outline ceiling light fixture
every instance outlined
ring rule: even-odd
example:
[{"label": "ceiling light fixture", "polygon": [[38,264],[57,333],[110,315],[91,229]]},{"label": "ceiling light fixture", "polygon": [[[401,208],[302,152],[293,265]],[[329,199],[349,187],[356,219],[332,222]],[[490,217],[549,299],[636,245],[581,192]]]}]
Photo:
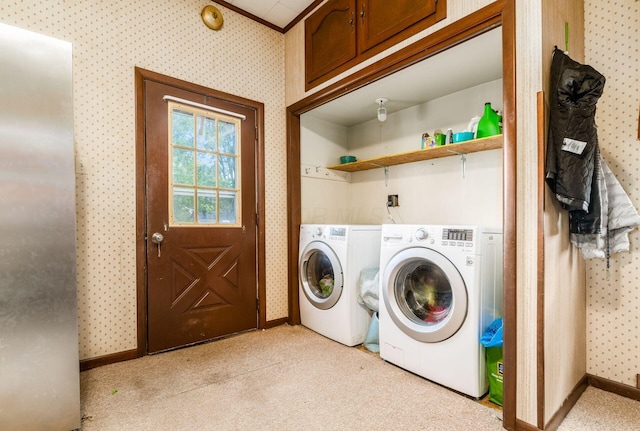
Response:
[{"label": "ceiling light fixture", "polygon": [[213,30],[220,30],[223,25],[224,20],[220,11],[218,8],[212,5],[208,5],[203,8],[201,13],[201,17],[205,25],[209,28]]},{"label": "ceiling light fixture", "polygon": [[379,98],[375,100],[376,102],[379,106],[377,110],[377,117],[378,121],[382,122],[386,121],[387,117],[387,110],[383,105],[389,100],[386,98]]}]

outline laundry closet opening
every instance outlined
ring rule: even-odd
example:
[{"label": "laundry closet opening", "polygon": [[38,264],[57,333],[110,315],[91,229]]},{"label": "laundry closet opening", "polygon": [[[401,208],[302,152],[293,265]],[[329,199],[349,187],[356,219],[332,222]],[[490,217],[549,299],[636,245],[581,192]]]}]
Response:
[{"label": "laundry closet opening", "polygon": [[[504,198],[513,190],[514,146],[502,133],[484,140],[455,143],[436,148],[427,148],[436,133],[452,134],[474,128],[474,117],[482,116],[487,102],[494,111],[507,111],[506,121],[510,140],[515,137],[512,116],[515,104],[513,71],[505,65],[514,62],[508,40],[513,36],[509,16],[480,17],[480,13],[465,31],[449,26],[437,35],[438,43],[423,42],[426,47],[408,48],[408,54],[375,64],[293,105],[288,108],[289,143],[290,249],[290,323],[300,323],[300,309],[298,261],[300,226],[309,224],[376,225],[399,226],[466,226],[490,229],[503,235],[510,248],[504,255],[505,273],[499,272],[500,286],[507,280],[512,302],[515,282],[514,255],[512,236],[515,231],[515,209],[512,202]],[[515,380],[505,385],[505,397],[511,397],[504,409],[505,426],[515,420]],[[353,156],[357,161],[345,164],[343,156]],[[500,302],[498,313],[502,311],[502,290],[496,300]],[[386,115],[378,116],[378,108],[384,108]],[[485,319],[481,331],[492,322]],[[514,315],[509,314],[509,321],[514,321]]]}]

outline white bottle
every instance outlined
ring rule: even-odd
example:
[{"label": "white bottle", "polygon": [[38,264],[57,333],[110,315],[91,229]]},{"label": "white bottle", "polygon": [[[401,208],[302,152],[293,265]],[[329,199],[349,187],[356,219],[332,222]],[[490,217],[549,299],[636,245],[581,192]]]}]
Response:
[{"label": "white bottle", "polygon": [[469,131],[473,132],[475,139],[477,136],[477,129],[479,121],[481,117],[479,116],[474,116],[470,121],[467,127],[467,131]]}]

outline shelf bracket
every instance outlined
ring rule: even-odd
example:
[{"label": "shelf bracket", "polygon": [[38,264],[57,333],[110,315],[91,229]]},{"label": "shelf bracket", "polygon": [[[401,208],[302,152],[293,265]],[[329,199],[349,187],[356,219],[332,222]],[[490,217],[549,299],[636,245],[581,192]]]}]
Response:
[{"label": "shelf bracket", "polygon": [[384,166],[385,185],[386,188],[388,185],[388,176],[389,168],[388,166]]},{"label": "shelf bracket", "polygon": [[462,154],[461,156],[462,170],[462,178],[465,179],[465,175],[466,173],[465,171],[466,167],[466,163],[467,157],[466,159],[466,154]]},{"label": "shelf bracket", "polygon": [[461,156],[462,170],[462,178],[464,179],[466,175],[466,153],[463,153],[451,150],[447,150],[450,152]]}]

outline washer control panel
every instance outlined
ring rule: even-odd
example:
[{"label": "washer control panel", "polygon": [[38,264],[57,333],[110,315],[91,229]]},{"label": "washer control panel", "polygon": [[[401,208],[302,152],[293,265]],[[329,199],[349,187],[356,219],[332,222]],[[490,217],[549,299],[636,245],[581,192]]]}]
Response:
[{"label": "washer control panel", "polygon": [[445,228],[442,232],[442,245],[445,246],[468,247],[473,247],[473,235],[474,231],[471,229],[459,229]]}]

